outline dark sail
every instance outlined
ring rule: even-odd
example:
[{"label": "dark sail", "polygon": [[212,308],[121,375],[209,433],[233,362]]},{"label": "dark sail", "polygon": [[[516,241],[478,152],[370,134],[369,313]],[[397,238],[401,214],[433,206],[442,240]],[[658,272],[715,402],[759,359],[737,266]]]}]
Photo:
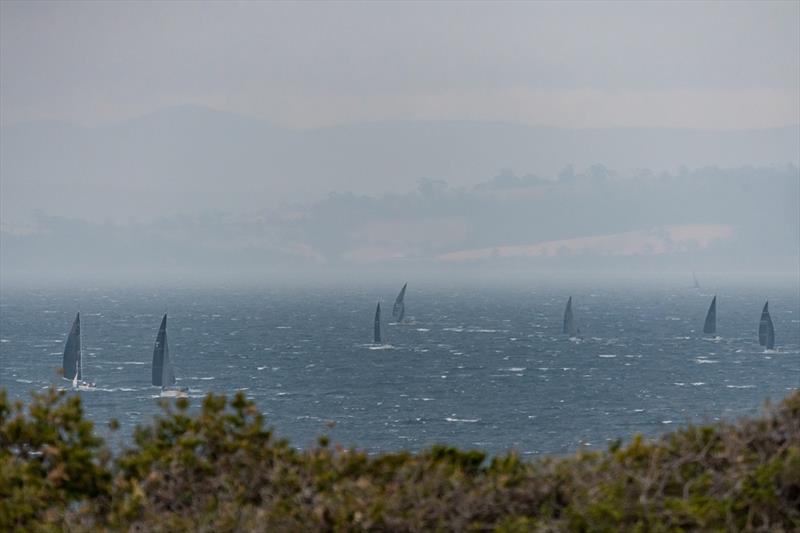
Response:
[{"label": "dark sail", "polygon": [[380,303],[378,302],[376,309],[374,321],[374,343],[379,344],[382,342],[381,337],[381,327],[380,322],[381,316]]},{"label": "dark sail", "polygon": [[170,360],[166,327],[167,321],[167,315],[165,314],[162,319],[158,332],[154,348],[152,364],[152,384],[155,386],[165,386],[174,385],[176,381],[173,368]]},{"label": "dark sail", "polygon": [[767,346],[768,333],[772,323],[768,308],[768,300],[763,307],[759,323],[759,328],[758,332],[759,340],[759,344],[763,346]]},{"label": "dark sail", "polygon": [[567,334],[574,337],[577,333],[575,322],[572,310],[572,297],[570,296],[568,300],[564,314],[563,324],[562,329],[562,333]]},{"label": "dark sail", "polygon": [[767,337],[765,347],[770,350],[774,349],[775,345],[775,337],[774,326],[770,316],[768,315]]},{"label": "dark sail", "polygon": [[716,296],[714,296],[711,303],[707,313],[704,325],[703,332],[707,334],[716,334]]},{"label": "dark sail", "polygon": [[401,322],[403,319],[405,313],[404,300],[407,286],[407,282],[402,288],[395,301],[392,311],[392,315],[396,322]]},{"label": "dark sail", "polygon": [[694,272],[692,272],[693,280],[693,286],[695,289],[699,289],[701,288],[699,283]]},{"label": "dark sail", "polygon": [[78,313],[74,321],[65,345],[62,362],[63,377],[69,380],[77,379],[82,381],[80,318],[80,314]]}]

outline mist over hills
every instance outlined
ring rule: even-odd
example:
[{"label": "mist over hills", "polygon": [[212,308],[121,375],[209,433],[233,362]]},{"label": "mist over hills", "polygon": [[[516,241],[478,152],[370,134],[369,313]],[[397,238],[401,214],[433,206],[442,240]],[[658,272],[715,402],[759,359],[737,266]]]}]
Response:
[{"label": "mist over hills", "polygon": [[373,196],[410,191],[422,177],[445,181],[450,187],[471,187],[507,168],[519,173],[554,178],[569,165],[579,170],[601,163],[621,177],[637,176],[645,168],[652,174],[713,166],[724,168],[800,166],[800,129],[794,127],[741,131],[717,131],[646,128],[624,128],[575,130],[514,124],[459,121],[356,124],[311,130],[291,130],[248,117],[184,105],[120,123],[89,128],[57,122],[36,122],[5,126],[0,133],[0,215],[5,226],[29,225],[34,213],[97,222],[145,222],[177,214],[192,215],[210,211],[245,213],[286,204],[317,202],[332,192],[348,191]]},{"label": "mist over hills", "polygon": [[480,275],[509,271],[592,272],[683,272],[686,277],[690,271],[759,273],[780,274],[796,283],[800,253],[800,171],[797,166],[724,169],[713,167],[662,175],[642,171],[637,178],[615,179],[616,172],[598,164],[583,170],[567,167],[556,181],[506,171],[472,187],[452,187],[441,180],[421,179],[412,191],[374,195],[335,193],[322,199],[240,213],[218,210],[186,215],[170,213],[151,221],[129,223],[97,222],[40,213],[29,226],[5,226],[0,237],[0,270],[4,277],[84,277],[172,279],[259,280],[296,276],[362,279],[391,272],[405,279],[470,273]]}]

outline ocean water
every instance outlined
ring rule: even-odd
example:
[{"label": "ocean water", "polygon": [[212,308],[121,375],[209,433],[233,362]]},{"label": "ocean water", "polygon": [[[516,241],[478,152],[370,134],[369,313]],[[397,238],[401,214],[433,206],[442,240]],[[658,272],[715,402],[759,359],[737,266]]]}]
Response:
[{"label": "ocean water", "polygon": [[[66,336],[76,311],[81,310],[85,378],[96,383],[96,389],[80,392],[88,415],[114,446],[125,446],[135,425],[148,422],[158,411],[158,389],[149,386],[153,345],[161,314],[167,311],[170,349],[180,386],[188,387],[194,404],[208,392],[230,394],[242,389],[265,414],[269,425],[299,448],[311,446],[320,435],[373,452],[404,449],[417,450],[439,442],[496,453],[514,449],[525,455],[571,452],[581,445],[604,448],[609,441],[641,433],[651,438],[685,423],[735,418],[758,412],[766,399],[778,400],[800,385],[800,298],[796,288],[770,289],[768,295],[740,287],[718,288],[718,338],[701,334],[712,292],[682,288],[580,287],[497,288],[409,286],[406,301],[407,318],[404,324],[390,324],[391,305],[402,282],[395,286],[291,289],[133,289],[4,289],[0,298],[0,385],[14,399],[27,399],[30,391],[67,383],[56,376]],[[757,343],[757,324],[766,295],[776,330],[777,350],[767,351]],[[569,339],[559,333],[564,306],[569,295],[583,339]],[[371,345],[374,307],[378,298],[384,303],[383,346]],[[106,428],[110,418],[119,420],[123,428],[112,435]]]}]

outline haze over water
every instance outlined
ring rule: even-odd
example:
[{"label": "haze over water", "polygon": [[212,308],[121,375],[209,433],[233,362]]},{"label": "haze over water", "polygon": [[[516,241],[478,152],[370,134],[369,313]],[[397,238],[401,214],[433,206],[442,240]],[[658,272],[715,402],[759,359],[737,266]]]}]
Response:
[{"label": "haze over water", "polygon": [[[97,383],[97,390],[80,392],[87,413],[108,437],[105,422],[116,417],[123,427],[110,440],[123,444],[136,424],[149,422],[158,411],[158,389],[149,386],[152,348],[161,313],[169,312],[169,342],[179,385],[189,387],[195,405],[208,391],[228,395],[240,389],[255,401],[278,434],[300,447],[310,446],[318,435],[329,434],[335,442],[376,451],[419,449],[439,442],[497,453],[513,448],[524,454],[567,453],[582,442],[596,448],[638,432],[653,437],[682,423],[734,418],[757,411],[766,399],[779,400],[800,382],[800,303],[796,285],[769,289],[770,307],[776,331],[778,350],[767,352],[757,344],[757,323],[765,294],[737,284],[718,288],[718,339],[702,334],[702,324],[712,291],[665,286],[633,287],[607,283],[599,286],[526,284],[490,288],[466,284],[408,285],[406,323],[393,325],[386,318],[399,285],[291,289],[171,288],[4,290],[0,310],[0,384],[15,399],[26,399],[29,391],[67,382],[55,378],[69,325],[78,309],[82,315],[85,378]],[[574,297],[574,311],[583,339],[576,342],[559,333],[564,307],[568,295]],[[371,345],[372,313],[376,299],[384,302],[383,346]]]},{"label": "haze over water", "polygon": [[[335,441],[376,451],[421,448],[436,443],[501,452],[514,447],[524,454],[561,453],[641,433],[652,437],[685,422],[739,417],[800,386],[800,3],[796,2],[185,2],[3,2],[0,8],[0,385],[16,400],[61,381],[55,374],[74,313],[82,314],[85,377],[98,387],[80,393],[88,414],[102,429],[111,417],[122,423],[112,442],[123,446],[134,427],[158,413],[158,390],[149,386],[153,344],[161,316],[168,311],[169,342],[179,384],[198,402],[208,391],[230,395],[241,389],[254,400],[280,435],[305,448],[325,432]],[[393,326],[384,319],[383,346],[371,345],[375,302],[382,301],[386,319],[397,291],[408,280],[407,322]],[[757,343],[758,318],[768,298],[779,350],[767,353]],[[584,339],[576,343],[559,334],[568,296]],[[718,295],[718,339],[699,333],[712,295]],[[688,289],[695,270],[704,289]]]}]

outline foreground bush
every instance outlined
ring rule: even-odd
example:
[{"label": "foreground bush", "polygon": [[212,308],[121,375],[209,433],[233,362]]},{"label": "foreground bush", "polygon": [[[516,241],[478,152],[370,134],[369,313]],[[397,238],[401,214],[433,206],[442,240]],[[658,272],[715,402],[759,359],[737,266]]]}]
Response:
[{"label": "foreground bush", "polygon": [[10,405],[4,392],[0,392],[0,531],[93,530],[176,531],[456,530],[551,531],[800,530],[800,392],[796,392],[758,418],[709,426],[689,426],[650,443],[637,436],[628,446],[615,445],[605,452],[582,452],[573,456],[526,462],[513,453],[489,459],[482,453],[438,446],[416,454],[401,452],[369,456],[364,452],[330,447],[324,438],[310,451],[298,451],[272,434],[255,406],[239,393],[230,403],[224,397],[208,395],[198,414],[189,414],[186,399],[174,401],[151,425],[137,428],[132,447],[112,457],[83,414],[79,397],[52,390],[35,396],[29,406]]}]

